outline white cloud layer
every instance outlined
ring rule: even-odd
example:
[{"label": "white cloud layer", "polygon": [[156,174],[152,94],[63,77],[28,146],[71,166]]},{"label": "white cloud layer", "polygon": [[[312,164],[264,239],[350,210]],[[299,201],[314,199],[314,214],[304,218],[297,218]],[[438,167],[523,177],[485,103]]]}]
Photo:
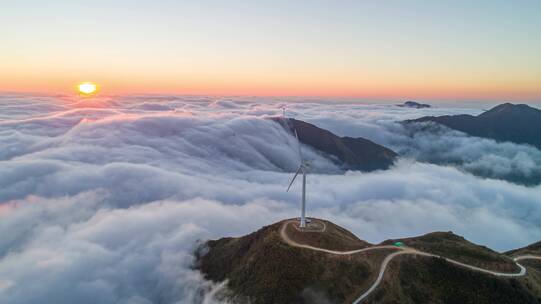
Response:
[{"label": "white cloud layer", "polygon": [[[112,98],[82,102],[63,97],[0,96],[0,303],[200,303],[213,286],[192,269],[192,252],[200,239],[242,235],[284,218],[297,216],[300,189],[297,183],[289,194],[284,191],[298,162],[295,139],[277,124],[263,117],[280,113],[285,104],[289,115],[311,122],[342,135],[366,137],[406,154],[411,159],[401,159],[391,170],[371,173],[350,172],[340,173],[334,165],[307,147],[302,147],[318,173],[308,177],[308,215],[329,219],[371,242],[441,230],[451,230],[475,242],[500,250],[512,249],[541,239],[541,186],[527,187],[499,180],[478,178],[462,170],[486,170],[496,178],[509,174],[533,174],[540,169],[540,151],[530,147],[470,138],[444,129],[438,137],[424,132],[412,137],[395,121],[431,114],[480,113],[479,109],[439,107],[432,109],[415,110],[387,105],[355,104],[292,100],[219,99],[200,97],[144,97]],[[460,163],[459,168],[417,162],[411,158],[436,162]]]}]

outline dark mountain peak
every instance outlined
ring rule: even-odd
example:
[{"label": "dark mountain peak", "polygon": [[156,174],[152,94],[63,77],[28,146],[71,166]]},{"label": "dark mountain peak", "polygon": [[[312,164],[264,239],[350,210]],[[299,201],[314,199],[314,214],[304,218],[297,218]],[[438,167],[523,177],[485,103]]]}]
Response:
[{"label": "dark mountain peak", "polygon": [[387,169],[393,164],[397,156],[395,152],[385,147],[363,138],[340,137],[329,131],[303,121],[291,118],[273,118],[294,134],[296,130],[300,142],[313,148],[319,151],[341,166],[345,169],[367,171]]},{"label": "dark mountain peak", "polygon": [[419,103],[418,102],[410,100],[398,105],[400,107],[417,108],[417,109],[424,108],[430,108],[431,106],[432,105]]},{"label": "dark mountain peak", "polygon": [[541,110],[531,107],[525,104],[519,104],[505,103],[497,106],[483,113],[478,116],[480,118],[494,117],[498,117],[505,118],[506,116],[525,115],[541,115]]},{"label": "dark mountain peak", "polygon": [[504,103],[493,107],[491,110],[502,109],[507,108],[511,108],[515,106],[515,104],[511,103]]},{"label": "dark mountain peak", "polygon": [[406,123],[417,122],[434,122],[465,133],[472,136],[490,138],[499,141],[506,141],[521,144],[529,144],[541,149],[541,136],[538,134],[541,129],[541,110],[529,106],[524,104],[519,104],[503,103],[477,116],[465,115],[440,116],[436,117],[428,116],[413,120],[406,121]]},{"label": "dark mountain peak", "polygon": [[504,103],[494,107],[490,110],[488,111],[505,109],[507,110],[512,109],[531,109],[535,110],[536,109],[525,104],[518,104],[508,103]]}]

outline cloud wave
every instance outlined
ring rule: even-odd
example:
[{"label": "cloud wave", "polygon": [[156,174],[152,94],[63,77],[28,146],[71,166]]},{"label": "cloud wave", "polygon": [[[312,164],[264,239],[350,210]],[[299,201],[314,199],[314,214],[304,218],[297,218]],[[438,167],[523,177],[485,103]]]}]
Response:
[{"label": "cloud wave", "polygon": [[[388,238],[410,236],[437,230],[451,230],[475,242],[500,250],[515,248],[541,239],[541,186],[528,187],[499,180],[480,178],[467,172],[489,168],[496,178],[509,173],[532,174],[539,168],[539,151],[530,147],[473,139],[444,129],[438,138],[428,134],[411,136],[396,121],[434,113],[448,114],[480,111],[476,109],[446,108],[412,110],[389,105],[353,104],[292,100],[217,99],[203,97],[113,97],[84,103],[66,97],[2,96],[0,100],[0,287],[0,303],[199,303],[211,301],[207,292],[219,288],[192,269],[193,251],[199,240],[245,234],[281,219],[298,215],[299,184],[288,194],[285,189],[299,161],[294,137],[265,116],[280,114],[286,105],[288,115],[314,123],[340,135],[363,136],[407,154],[391,170],[368,173],[339,171],[331,162],[306,146],[302,148],[314,167],[308,178],[308,215],[330,219],[368,241],[376,243]],[[431,162],[430,155],[439,155],[451,165],[440,165],[418,162],[413,159]],[[447,146],[435,151],[430,142]],[[449,161],[461,154],[459,166]]]}]

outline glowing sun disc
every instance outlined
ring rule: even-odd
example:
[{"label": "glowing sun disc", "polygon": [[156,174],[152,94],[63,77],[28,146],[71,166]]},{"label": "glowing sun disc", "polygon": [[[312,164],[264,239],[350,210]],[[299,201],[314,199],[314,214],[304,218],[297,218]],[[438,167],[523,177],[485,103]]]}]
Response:
[{"label": "glowing sun disc", "polygon": [[93,83],[89,82],[85,82],[78,85],[78,88],[79,92],[85,95],[87,95],[94,94],[97,90],[97,85]]}]

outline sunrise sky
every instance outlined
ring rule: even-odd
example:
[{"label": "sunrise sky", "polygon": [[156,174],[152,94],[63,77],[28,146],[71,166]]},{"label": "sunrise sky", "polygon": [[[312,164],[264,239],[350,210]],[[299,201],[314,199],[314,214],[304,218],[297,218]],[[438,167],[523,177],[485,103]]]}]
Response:
[{"label": "sunrise sky", "polygon": [[135,93],[170,94],[339,96],[390,99],[436,99],[525,101],[541,99],[541,1],[264,1],[219,1],[137,0],[95,1],[63,0],[17,0],[0,3],[0,92],[19,92],[72,93],[78,82],[91,81],[98,83],[104,93],[118,94]]}]

